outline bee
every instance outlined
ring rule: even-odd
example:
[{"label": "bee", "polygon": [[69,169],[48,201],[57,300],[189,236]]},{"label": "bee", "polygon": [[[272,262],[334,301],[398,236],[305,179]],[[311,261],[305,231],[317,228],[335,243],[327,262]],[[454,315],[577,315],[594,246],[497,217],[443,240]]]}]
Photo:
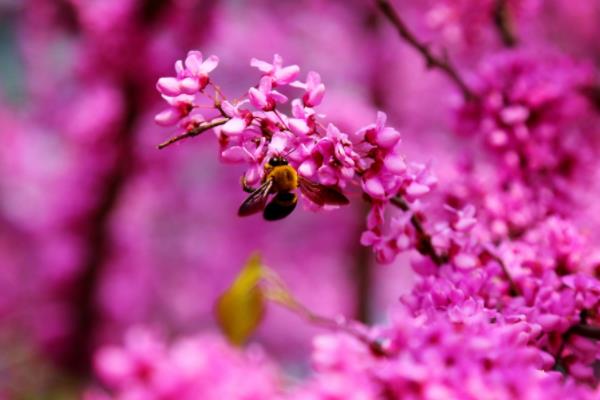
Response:
[{"label": "bee", "polygon": [[[298,197],[294,190],[298,189],[310,200],[319,206],[328,205],[345,205],[350,202],[337,188],[312,182],[300,176],[284,157],[277,156],[272,158],[266,163],[264,177],[260,186],[255,189],[247,187],[243,179],[242,184],[245,190],[251,193],[247,199],[243,202],[238,211],[238,216],[247,216],[262,211],[264,219],[270,221],[282,219],[291,214],[297,205]],[[273,193],[274,197],[268,202],[269,198]]]}]

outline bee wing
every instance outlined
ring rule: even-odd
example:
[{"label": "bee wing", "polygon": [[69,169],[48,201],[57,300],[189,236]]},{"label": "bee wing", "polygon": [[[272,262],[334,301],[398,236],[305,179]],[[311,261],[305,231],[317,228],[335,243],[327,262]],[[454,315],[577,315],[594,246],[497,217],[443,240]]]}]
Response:
[{"label": "bee wing", "polygon": [[303,194],[310,200],[319,206],[326,205],[344,205],[349,204],[349,200],[337,188],[323,185],[310,181],[302,177],[299,177],[299,187]]},{"label": "bee wing", "polygon": [[258,212],[264,209],[266,204],[267,199],[273,183],[272,180],[268,180],[262,184],[262,185],[249,195],[245,201],[241,205],[238,211],[238,216],[248,216]]},{"label": "bee wing", "polygon": [[265,220],[272,221],[278,220],[284,218],[290,214],[295,208],[297,204],[298,197],[295,193],[287,192],[281,192],[276,194],[274,198],[268,203],[264,209],[263,216]]}]

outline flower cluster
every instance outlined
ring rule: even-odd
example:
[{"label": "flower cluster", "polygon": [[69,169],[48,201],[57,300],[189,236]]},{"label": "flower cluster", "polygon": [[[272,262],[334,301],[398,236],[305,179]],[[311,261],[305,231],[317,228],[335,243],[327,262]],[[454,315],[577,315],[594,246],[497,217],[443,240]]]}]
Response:
[{"label": "flower cluster", "polygon": [[[332,123],[327,123],[317,109],[324,96],[325,88],[318,73],[311,71],[304,82],[296,80],[301,70],[296,65],[284,66],[280,56],[275,55],[272,63],[253,59],[250,64],[262,73],[258,84],[237,100],[228,100],[206,73],[216,66],[217,58],[213,55],[203,62],[201,52],[191,50],[185,61],[176,62],[177,76],[160,78],[156,86],[171,107],[156,116],[157,123],[177,126],[184,131],[174,139],[192,136],[214,127],[220,148],[221,161],[228,163],[245,163],[249,166],[243,177],[244,186],[256,186],[264,178],[265,164],[274,156],[285,157],[301,176],[324,185],[346,190],[353,186],[359,187],[373,206],[362,243],[372,245],[381,261],[391,261],[398,252],[408,248],[409,243],[401,244],[394,237],[410,217],[410,213],[391,221],[388,234],[384,228],[384,208],[391,200],[400,196],[410,205],[432,190],[437,181],[426,165],[406,161],[401,151],[400,133],[396,129],[386,126],[386,115],[381,112],[377,114],[376,122],[351,133],[344,132]],[[291,100],[282,92],[300,88],[300,96]],[[290,103],[291,114],[281,111],[281,106]],[[315,209],[319,205],[308,203]]]},{"label": "flower cluster", "polygon": [[414,399],[479,398],[483,392],[495,399],[565,398],[594,399],[598,392],[585,386],[579,386],[570,381],[564,383],[561,374],[551,369],[554,360],[543,351],[527,345],[528,339],[537,336],[537,330],[524,332],[520,324],[501,319],[474,303],[448,318],[439,316],[421,316],[416,319],[400,311],[390,324],[372,329],[356,327],[365,332],[365,336],[343,333],[319,335],[313,341],[312,364],[314,372],[306,381],[285,385],[257,346],[243,351],[230,348],[221,339],[208,335],[181,338],[169,345],[150,331],[137,329],[130,331],[123,346],[104,347],[96,355],[96,370],[107,391],[90,389],[85,398],[89,400],[174,398],[181,399],[262,399],[267,400],[384,399]]},{"label": "flower cluster", "polygon": [[563,56],[547,56],[522,52],[498,53],[483,64],[478,75],[477,92],[480,101],[466,103],[458,112],[458,132],[481,138],[508,174],[540,179],[549,175],[555,179],[568,179],[581,170],[581,165],[593,157],[590,145],[594,143],[594,127],[589,123],[596,119],[590,112],[589,102],[584,95],[586,88],[593,84],[593,75],[589,68]]},{"label": "flower cluster", "polygon": [[208,399],[275,399],[278,380],[276,372],[259,348],[240,352],[230,347],[222,338],[207,334],[182,338],[169,345],[156,332],[143,328],[133,328],[127,333],[124,346],[108,346],[101,349],[95,357],[95,369],[103,384],[109,389],[109,394],[97,389],[90,390],[85,397],[87,400],[124,399]]},{"label": "flower cluster", "polygon": [[585,259],[585,241],[577,230],[566,221],[556,218],[549,218],[545,223],[529,231],[519,241],[505,242],[498,248],[486,247],[473,240],[466,242],[457,235],[458,231],[450,226],[445,230],[447,239],[451,240],[451,246],[438,246],[453,254],[452,261],[437,268],[428,258],[413,259],[413,268],[420,276],[410,295],[403,296],[402,301],[415,316],[438,316],[442,314],[451,321],[465,317],[465,313],[485,314],[490,320],[502,321],[521,337],[523,343],[548,352],[545,356],[577,379],[586,382],[595,382],[593,368],[594,360],[600,358],[600,347],[592,340],[579,337],[571,338],[569,333],[572,327],[579,324],[597,326],[600,309],[600,283],[592,274],[595,259]]},{"label": "flower cluster", "polygon": [[313,361],[316,375],[299,394],[298,399],[446,399],[450,398],[477,399],[484,395],[496,399],[566,398],[593,399],[597,393],[585,387],[563,382],[558,372],[540,370],[551,368],[552,359],[539,350],[524,345],[524,339],[517,327],[502,320],[495,320],[475,306],[465,309],[451,320],[424,316],[414,319],[401,314],[387,327],[381,327],[370,334],[375,338],[370,346],[352,336],[341,334],[317,337],[314,342]]},{"label": "flower cluster", "polygon": [[[2,54],[9,57],[0,72],[0,135],[8,145],[0,148],[0,306],[1,398],[78,397],[81,386],[94,382],[87,399],[281,399],[506,398],[599,398],[600,274],[598,251],[600,172],[597,65],[583,63],[598,53],[598,2],[561,0],[433,0],[405,2],[395,13],[392,1],[302,2],[182,0],[140,0],[68,1],[38,0],[25,5],[12,1],[0,6]],[[297,365],[307,358],[307,339],[315,327],[284,312],[270,313],[253,338],[286,367],[277,372],[257,344],[235,350],[211,332],[169,340],[151,330],[130,329],[133,324],[150,323],[167,332],[189,332],[212,325],[213,301],[249,253],[258,249],[306,307],[319,312],[311,322],[341,331],[314,339],[313,374],[299,382]],[[243,163],[245,190],[265,182],[265,165],[275,156],[285,157],[304,180],[318,183],[371,207],[361,241],[372,248],[379,263],[397,261],[397,269],[378,269],[356,242],[365,219],[361,207],[323,215],[300,215],[291,223],[269,224],[231,217],[240,200],[236,168],[212,168],[208,146],[184,146],[174,153],[150,151],[160,132],[149,116],[162,99],[167,103],[155,122],[178,131],[170,143],[212,131],[223,163]],[[318,73],[284,63],[281,57],[227,65],[226,91],[217,85],[220,59],[193,50],[172,69],[170,64],[191,44],[226,50],[227,59],[237,60],[285,49],[287,59],[312,64]],[[426,78],[423,61],[456,84],[467,100],[456,112],[458,137],[452,136],[445,117],[452,87]],[[401,294],[400,313],[389,326],[361,327],[319,323],[338,313],[363,320],[376,321]],[[418,134],[411,138],[386,124],[393,119]],[[310,209],[330,208],[308,197],[301,201]],[[459,70],[477,63],[483,66],[468,77]],[[427,41],[418,39],[424,24],[429,28]],[[415,164],[402,153],[423,157]],[[399,33],[408,46],[395,45]],[[461,151],[456,170],[452,157]]]}]

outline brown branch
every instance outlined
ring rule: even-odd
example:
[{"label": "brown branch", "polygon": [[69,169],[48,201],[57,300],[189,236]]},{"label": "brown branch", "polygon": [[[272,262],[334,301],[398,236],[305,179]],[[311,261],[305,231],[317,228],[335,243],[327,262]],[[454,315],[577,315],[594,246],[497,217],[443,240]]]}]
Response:
[{"label": "brown branch", "polygon": [[197,136],[206,131],[213,128],[224,124],[229,121],[230,118],[218,118],[206,123],[201,124],[195,128],[192,129],[182,134],[173,137],[162,143],[157,146],[158,149],[162,149],[172,144],[184,139]]},{"label": "brown branch", "polygon": [[518,44],[518,40],[514,31],[514,27],[512,25],[508,7],[508,4],[506,0],[497,0],[493,12],[492,17],[501,39],[503,44],[507,47],[514,47]]},{"label": "brown branch", "polygon": [[[416,232],[418,241],[417,248],[419,253],[430,258],[436,265],[440,266],[444,264],[448,261],[446,257],[438,254],[437,253],[432,243],[431,236],[426,231],[417,215],[413,214],[411,217],[410,221]],[[396,196],[390,199],[391,203],[406,212],[410,211],[410,208],[407,202],[400,196]]]},{"label": "brown branch", "polygon": [[600,327],[580,323],[572,326],[569,330],[570,333],[578,336],[583,337],[594,340],[600,340]]},{"label": "brown branch", "polygon": [[425,44],[419,41],[415,36],[408,28],[395,9],[388,0],[376,0],[378,7],[395,28],[401,38],[422,55],[426,62],[427,68],[437,68],[446,74],[452,82],[456,84],[466,101],[474,100],[476,97],[473,92],[465,82],[456,69],[449,58],[446,54],[440,55],[433,54],[429,47]]},{"label": "brown branch", "polygon": [[580,312],[580,321],[576,324],[572,325],[569,329],[562,334],[559,348],[555,357],[555,362],[552,369],[560,372],[566,374],[567,372],[562,360],[562,355],[571,336],[575,335],[593,340],[600,340],[600,327],[596,326],[588,325],[587,321],[588,317],[588,310],[585,309]]},{"label": "brown branch", "polygon": [[503,44],[507,47],[511,48],[516,46],[518,42],[517,38],[515,34],[513,26],[512,26],[508,8],[508,4],[506,0],[497,0],[492,13],[492,17]]},{"label": "brown branch", "polygon": [[87,218],[87,226],[82,235],[85,241],[86,252],[80,267],[81,274],[77,277],[72,298],[74,326],[68,354],[66,356],[67,367],[76,375],[85,378],[90,375],[92,366],[92,358],[94,350],[94,334],[95,328],[100,321],[101,316],[96,304],[98,287],[111,249],[110,230],[110,220],[132,170],[133,143],[136,124],[140,114],[139,103],[137,96],[138,91],[131,82],[123,82],[123,95],[125,99],[125,116],[119,133],[114,144],[117,157],[115,163],[98,189],[97,197],[98,202]]}]

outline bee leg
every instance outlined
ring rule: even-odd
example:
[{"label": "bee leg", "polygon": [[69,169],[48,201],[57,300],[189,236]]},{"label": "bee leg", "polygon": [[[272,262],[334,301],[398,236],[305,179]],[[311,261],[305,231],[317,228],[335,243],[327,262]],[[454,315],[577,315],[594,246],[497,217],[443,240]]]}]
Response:
[{"label": "bee leg", "polygon": [[257,188],[253,188],[247,184],[247,181],[245,175],[243,175],[240,180],[242,187],[243,190],[248,193],[253,193],[256,189]]}]

